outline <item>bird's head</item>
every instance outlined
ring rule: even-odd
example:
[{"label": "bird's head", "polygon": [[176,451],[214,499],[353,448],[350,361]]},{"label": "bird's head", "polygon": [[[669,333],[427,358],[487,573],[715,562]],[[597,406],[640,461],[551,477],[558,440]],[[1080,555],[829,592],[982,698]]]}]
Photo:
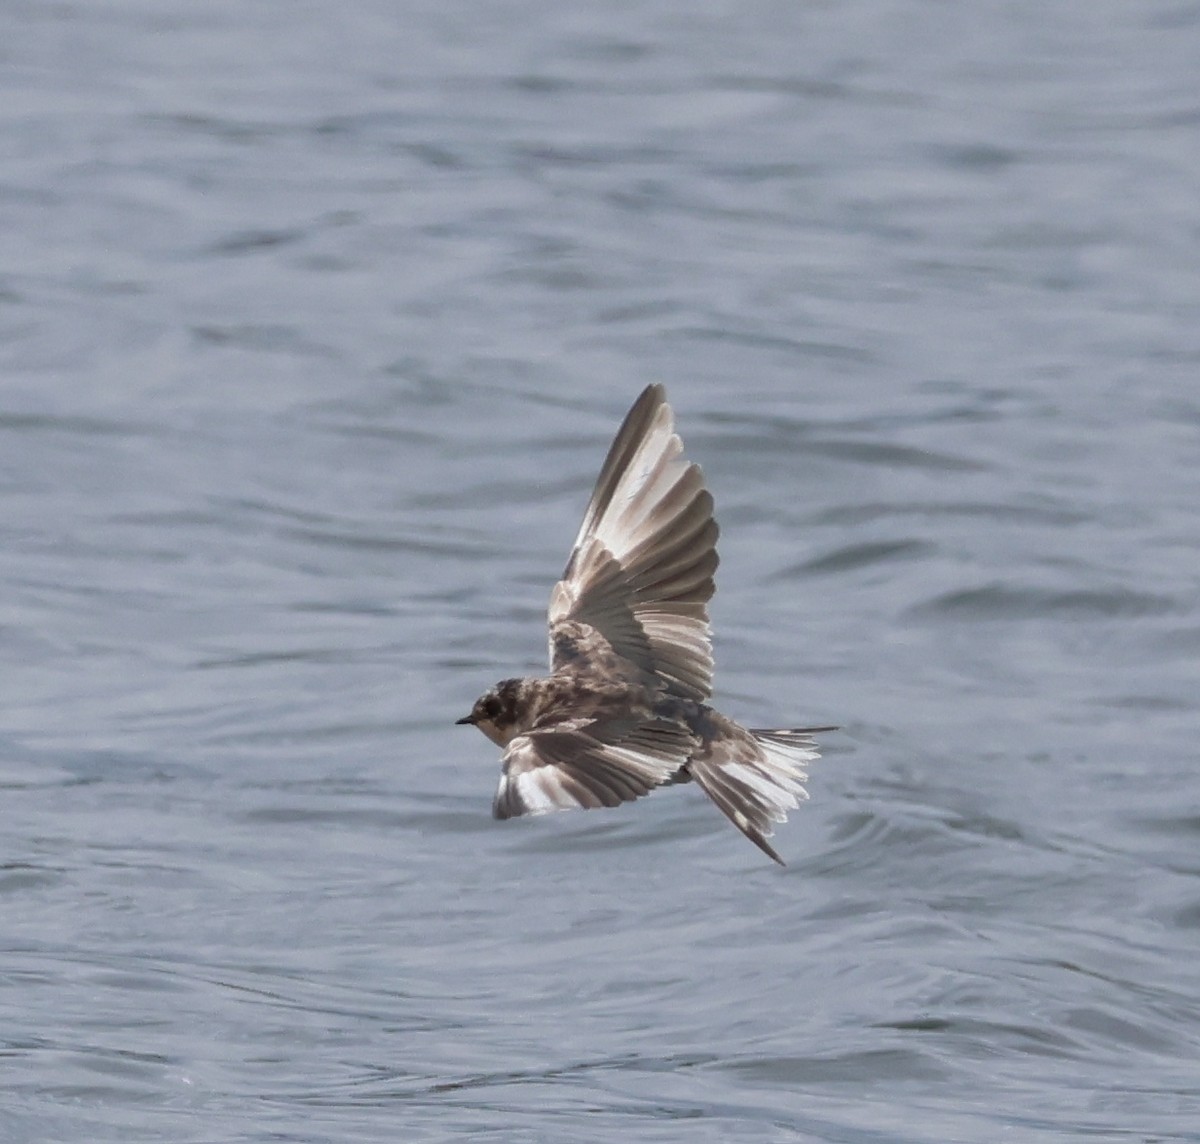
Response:
[{"label": "bird's head", "polygon": [[482,695],[475,703],[469,715],[457,720],[457,724],[468,724],[476,726],[488,739],[499,746],[504,747],[523,730],[524,716],[529,714],[522,709],[523,681],[519,679],[502,680]]}]

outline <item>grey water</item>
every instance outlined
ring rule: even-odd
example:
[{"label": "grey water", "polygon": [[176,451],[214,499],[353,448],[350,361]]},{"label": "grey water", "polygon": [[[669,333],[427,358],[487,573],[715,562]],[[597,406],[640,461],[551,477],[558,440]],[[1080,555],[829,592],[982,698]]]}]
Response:
[{"label": "grey water", "polygon": [[[1200,5],[1189,0],[681,4],[506,0],[494,4],[24,0],[0,6],[0,1132],[6,1141],[825,1141],[855,1144],[1200,1140]],[[806,803],[774,837],[787,869],[768,863],[692,788],[673,788],[618,810],[494,823],[497,751],[457,719],[488,684],[544,666],[544,611],[607,444],[627,406],[649,381],[665,382],[690,456],[703,465],[723,531],[715,623],[718,705],[749,725],[834,723]]]}]

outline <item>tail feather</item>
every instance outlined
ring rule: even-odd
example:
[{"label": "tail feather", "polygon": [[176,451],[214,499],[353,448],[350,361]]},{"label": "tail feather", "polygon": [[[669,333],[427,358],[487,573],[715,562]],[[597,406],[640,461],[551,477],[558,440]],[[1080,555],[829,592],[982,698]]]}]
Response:
[{"label": "tail feather", "polygon": [[838,726],[818,726],[816,727],[780,729],[763,729],[755,728],[749,729],[751,734],[757,739],[777,743],[782,746],[792,746],[802,748],[815,749],[816,745],[811,735],[839,730]]},{"label": "tail feather", "polygon": [[805,767],[820,756],[813,734],[837,729],[832,727],[739,730],[741,735],[720,738],[710,743],[707,751],[692,757],[686,769],[714,803],[749,840],[781,866],[786,864],[766,840],[773,834],[773,824],[786,820],[787,813],[809,796],[803,785],[808,777]]}]

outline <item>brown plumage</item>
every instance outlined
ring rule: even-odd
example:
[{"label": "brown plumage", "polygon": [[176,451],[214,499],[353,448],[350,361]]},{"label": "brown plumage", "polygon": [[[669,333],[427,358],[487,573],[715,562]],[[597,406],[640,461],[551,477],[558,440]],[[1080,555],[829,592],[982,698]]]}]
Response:
[{"label": "brown plumage", "polygon": [[606,457],[563,576],[552,592],[549,614],[550,675],[545,678],[504,680],[482,696],[464,719],[505,750],[493,812],[500,819],[565,809],[615,806],[672,783],[693,780],[751,841],[782,866],[782,860],[765,839],[805,795],[805,765],[819,756],[812,734],[834,727],[750,731],[710,707],[713,662],[707,604],[713,594],[718,530],[699,466],[687,462],[661,385],[645,389],[626,417]]}]

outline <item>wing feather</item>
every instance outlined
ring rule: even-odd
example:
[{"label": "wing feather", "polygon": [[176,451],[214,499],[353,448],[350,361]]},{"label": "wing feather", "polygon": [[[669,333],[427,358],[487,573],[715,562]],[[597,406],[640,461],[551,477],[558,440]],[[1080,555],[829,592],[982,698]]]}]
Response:
[{"label": "wing feather", "polygon": [[650,720],[636,725],[617,742],[605,742],[603,736],[609,731],[600,723],[586,729],[538,729],[512,739],[502,759],[502,773],[492,809],[498,819],[576,808],[611,807],[640,797],[669,780],[686,761],[695,739],[683,726],[660,720]]},{"label": "wing feather", "polygon": [[563,624],[586,624],[600,634],[616,654],[659,679],[668,693],[700,701],[711,695],[713,665],[707,604],[713,595],[718,529],[712,515],[713,505],[698,465],[687,463],[662,386],[653,385],[642,393],[622,424],[604,462],[563,577],[552,594],[549,616],[552,669],[573,658],[571,645],[562,636]]}]

